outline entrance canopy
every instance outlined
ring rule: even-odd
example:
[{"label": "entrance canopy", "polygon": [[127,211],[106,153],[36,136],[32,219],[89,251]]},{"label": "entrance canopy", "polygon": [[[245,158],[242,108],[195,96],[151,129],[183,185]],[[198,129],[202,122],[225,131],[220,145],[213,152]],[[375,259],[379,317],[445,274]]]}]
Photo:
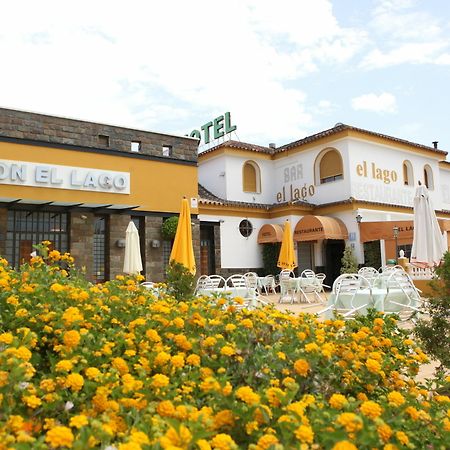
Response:
[{"label": "entrance canopy", "polygon": [[331,217],[307,215],[300,219],[295,228],[294,233],[294,241],[314,241],[327,239],[342,240],[348,239],[348,232],[344,223],[339,219]]},{"label": "entrance canopy", "polygon": [[280,225],[276,224],[265,224],[260,228],[258,235],[258,244],[267,243],[274,243],[282,241],[283,233],[283,229]]}]

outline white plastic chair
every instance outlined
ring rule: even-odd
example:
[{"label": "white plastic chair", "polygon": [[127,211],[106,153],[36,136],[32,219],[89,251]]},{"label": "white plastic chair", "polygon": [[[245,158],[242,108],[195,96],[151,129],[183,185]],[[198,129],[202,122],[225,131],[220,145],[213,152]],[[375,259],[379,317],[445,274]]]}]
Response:
[{"label": "white plastic chair", "polygon": [[219,275],[210,275],[209,278],[211,282],[212,286],[212,288],[218,290],[218,289],[222,289],[223,290],[226,286],[226,279]]},{"label": "white plastic chair", "polygon": [[295,284],[292,280],[294,277],[294,273],[290,270],[285,269],[280,272],[279,278],[280,292],[279,303],[282,303],[286,299],[290,300],[290,304],[294,302],[296,293],[297,292],[297,288]]},{"label": "white plastic chair", "polygon": [[358,270],[358,274],[363,276],[364,278],[368,280],[371,286],[373,287],[374,280],[378,277],[379,273],[378,270],[372,267],[363,267]]},{"label": "white plastic chair", "polygon": [[[356,274],[342,274],[334,281],[332,289],[333,303],[323,310],[318,312],[319,315],[331,310],[336,313],[342,314],[344,318],[351,318],[360,310],[369,306],[373,303],[372,292],[369,282],[363,276]],[[356,305],[355,302],[358,293],[363,290],[368,290],[368,301],[361,305]]]},{"label": "white plastic chair", "polygon": [[[381,300],[382,304],[378,303],[376,306],[386,314],[398,314],[401,321],[406,321],[414,318],[421,310],[417,306],[420,302],[420,292],[415,286],[409,275],[403,270],[393,270],[386,283],[386,295]],[[404,300],[403,302],[399,302],[398,300]]]},{"label": "white plastic chair", "polygon": [[257,289],[258,285],[258,275],[254,272],[248,272],[244,274],[244,277],[246,281],[247,287],[250,288]]},{"label": "white plastic chair", "polygon": [[196,295],[200,292],[205,289],[213,289],[213,284],[209,276],[205,275],[202,275],[198,278],[194,294]]},{"label": "white plastic chair", "polygon": [[302,278],[311,278],[311,279],[315,278],[315,272],[310,269],[306,269],[304,270],[303,270],[300,276]]}]

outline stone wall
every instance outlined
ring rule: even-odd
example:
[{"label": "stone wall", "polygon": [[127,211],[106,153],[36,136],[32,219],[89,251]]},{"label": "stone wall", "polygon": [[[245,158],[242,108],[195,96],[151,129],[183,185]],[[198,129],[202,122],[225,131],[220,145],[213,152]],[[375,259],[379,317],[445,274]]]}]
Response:
[{"label": "stone wall", "polygon": [[[146,263],[146,278],[148,281],[159,282],[164,280],[164,271],[161,229],[163,218],[160,216],[146,216],[145,219]],[[152,244],[153,240],[159,246],[155,247]]]},{"label": "stone wall", "polygon": [[117,246],[117,241],[126,239],[126,230],[130,221],[130,215],[112,214],[109,219],[109,270],[109,279],[115,279],[116,275],[123,274],[123,268],[125,253],[125,248]]},{"label": "stone wall", "polygon": [[86,275],[89,280],[93,281],[93,246],[94,224],[94,213],[74,212],[70,214],[70,252],[75,259],[75,263],[78,268],[85,270]]},{"label": "stone wall", "polygon": [[[169,158],[178,160],[197,161],[197,153],[198,141],[190,138],[174,136],[164,134],[89,122],[21,111],[0,108],[0,137],[9,137],[21,139],[27,139],[44,142],[65,144],[100,149],[111,149],[131,153],[131,142],[141,142],[140,154],[163,157],[162,150],[163,146],[172,146],[172,154]],[[106,136],[108,143],[98,136]]]}]

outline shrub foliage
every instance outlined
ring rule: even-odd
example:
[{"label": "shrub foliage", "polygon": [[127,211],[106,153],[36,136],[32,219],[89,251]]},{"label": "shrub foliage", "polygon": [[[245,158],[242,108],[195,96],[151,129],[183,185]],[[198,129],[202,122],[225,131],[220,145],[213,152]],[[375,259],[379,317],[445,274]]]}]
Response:
[{"label": "shrub foliage", "polygon": [[123,276],[101,285],[94,285],[61,269],[59,262],[71,263],[71,257],[51,250],[45,259],[36,257],[17,271],[9,269],[5,260],[0,260],[0,449],[55,449],[59,448],[124,450],[155,449],[301,449],[444,448],[449,441],[449,398],[416,383],[414,377],[426,356],[396,325],[394,318],[374,315],[351,321],[335,320],[319,321],[314,316],[285,314],[269,307],[251,311],[239,308],[240,299],[202,298],[180,301],[167,294],[162,284],[157,293],[140,288],[138,279]]}]

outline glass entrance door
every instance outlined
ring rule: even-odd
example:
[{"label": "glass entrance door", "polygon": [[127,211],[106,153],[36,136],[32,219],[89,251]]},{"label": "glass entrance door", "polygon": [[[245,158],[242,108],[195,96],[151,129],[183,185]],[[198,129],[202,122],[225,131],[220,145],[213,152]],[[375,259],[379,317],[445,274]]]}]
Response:
[{"label": "glass entrance door", "polygon": [[297,256],[298,266],[297,270],[299,275],[303,272],[303,270],[309,269],[314,270],[314,244],[311,242],[298,242],[297,247]]}]

